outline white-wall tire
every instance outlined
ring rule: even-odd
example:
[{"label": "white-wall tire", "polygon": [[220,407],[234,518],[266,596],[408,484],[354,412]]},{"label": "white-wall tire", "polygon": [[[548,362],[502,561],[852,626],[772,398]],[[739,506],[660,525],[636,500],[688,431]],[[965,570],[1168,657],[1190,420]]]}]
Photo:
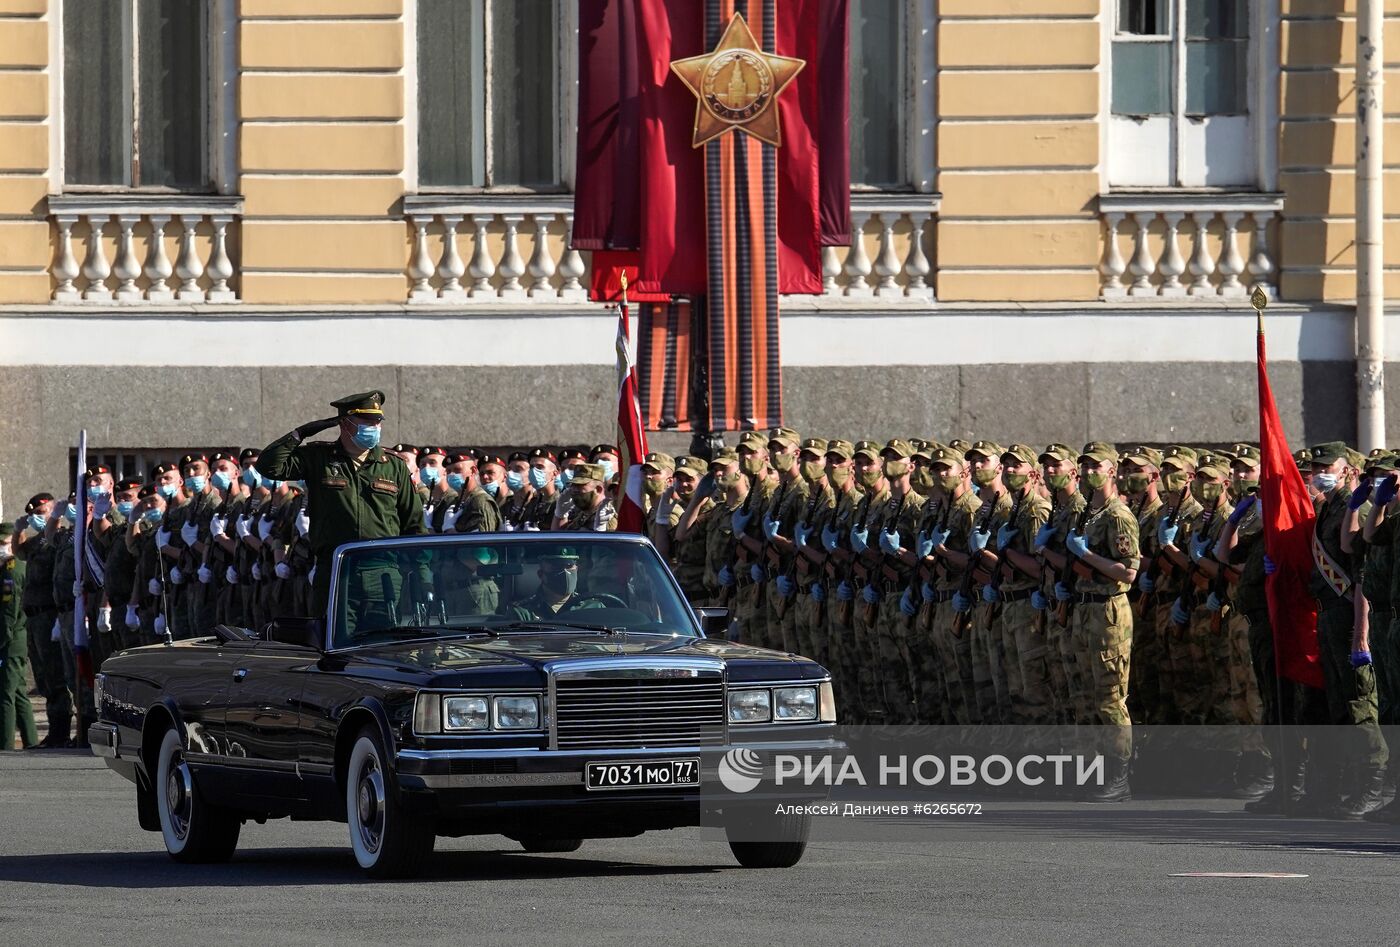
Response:
[{"label": "white-wall tire", "polygon": [[435,832],[431,821],[404,809],[392,774],[385,765],[385,754],[376,730],[366,726],[357,736],[347,764],[345,783],[347,823],[351,850],[359,866],[371,876],[379,878],[408,877],[419,873],[435,842]]},{"label": "white-wall tire", "polygon": [[201,796],[188,763],[184,759],[183,743],[177,729],[170,727],[164,733],[158,752],[156,763],[155,797],[161,832],[167,851],[174,860],[193,863],[226,861],[235,851],[242,820],[226,810],[208,804]]}]

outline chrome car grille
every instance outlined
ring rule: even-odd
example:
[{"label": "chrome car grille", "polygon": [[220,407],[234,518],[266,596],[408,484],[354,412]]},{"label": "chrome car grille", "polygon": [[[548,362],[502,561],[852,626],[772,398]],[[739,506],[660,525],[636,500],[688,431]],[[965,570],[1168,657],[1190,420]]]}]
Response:
[{"label": "chrome car grille", "polygon": [[665,671],[658,671],[656,676],[639,676],[634,672],[627,676],[588,676],[575,679],[563,674],[555,680],[554,720],[557,749],[632,749],[723,745],[725,738],[725,696],[723,678],[718,674],[704,674],[691,677],[662,675]]}]

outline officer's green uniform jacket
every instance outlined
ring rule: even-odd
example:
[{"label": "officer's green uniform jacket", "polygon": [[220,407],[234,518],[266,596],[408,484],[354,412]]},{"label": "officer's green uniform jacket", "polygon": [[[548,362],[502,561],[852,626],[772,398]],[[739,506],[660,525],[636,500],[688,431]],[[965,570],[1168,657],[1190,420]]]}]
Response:
[{"label": "officer's green uniform jacket", "polygon": [[74,554],[74,532],[66,525],[55,532],[53,540],[55,558],[53,572],[53,596],[60,614],[74,611],[75,605],[72,588],[77,576]]},{"label": "officer's green uniform jacket", "polygon": [[460,533],[482,533],[499,531],[501,523],[500,510],[493,498],[485,491],[478,486],[457,501],[462,510],[454,525],[454,531]]},{"label": "officer's green uniform jacket", "polygon": [[607,608],[605,603],[595,599],[582,599],[577,595],[572,596],[556,610],[541,590],[509,606],[509,610],[516,621],[548,621],[552,618],[568,621],[567,614]]},{"label": "officer's green uniform jacket", "polygon": [[[1339,485],[1326,497],[1315,501],[1316,518],[1314,531],[1316,538],[1331,559],[1341,567],[1353,583],[1358,578],[1359,564],[1351,556],[1341,551],[1341,525],[1348,512],[1349,489],[1344,483]],[[1315,562],[1309,585],[1310,591],[1318,601],[1320,609],[1343,606],[1351,608],[1351,602],[1337,595],[1318,570]],[[1370,507],[1369,501],[1358,511],[1359,521],[1364,522],[1369,515]]]},{"label": "officer's green uniform jacket", "polygon": [[115,608],[121,608],[130,602],[137,569],[137,559],[125,541],[130,526],[128,519],[114,508],[107,516],[112,525],[106,535],[111,539],[105,561],[105,592],[108,603]]},{"label": "officer's green uniform jacket", "polygon": [[[328,565],[331,553],[342,543],[425,533],[422,503],[403,460],[379,447],[370,450],[362,464],[355,463],[338,442],[299,443],[294,431],[273,442],[262,451],[256,467],[266,478],[305,481],[310,521],[309,540],[313,554]],[[329,582],[329,568],[318,570],[318,580]]]},{"label": "officer's green uniform jacket", "polygon": [[1265,588],[1263,525],[1260,504],[1256,501],[1237,527],[1237,542],[1230,556],[1230,564],[1240,567],[1241,577],[1233,593],[1233,604],[1253,623],[1268,619],[1268,609]]},{"label": "officer's green uniform jacket", "polygon": [[18,546],[19,557],[26,563],[27,571],[22,604],[31,614],[55,609],[55,602],[53,594],[52,575],[55,562],[54,544],[45,538],[42,532],[27,532],[30,538]]},{"label": "officer's green uniform jacket", "polygon": [[[28,654],[28,636],[23,604],[26,570],[26,563],[12,556],[6,558],[0,568],[0,658],[22,657]],[[5,699],[10,695],[0,695],[0,699]],[[13,734],[7,734],[8,739],[13,740]]]}]

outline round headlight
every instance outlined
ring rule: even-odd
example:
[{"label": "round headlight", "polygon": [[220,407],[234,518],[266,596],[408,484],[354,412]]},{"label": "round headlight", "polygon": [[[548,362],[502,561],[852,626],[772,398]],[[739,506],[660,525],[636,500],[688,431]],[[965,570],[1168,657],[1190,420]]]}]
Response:
[{"label": "round headlight", "polygon": [[483,697],[444,697],[442,718],[444,729],[448,731],[485,730],[489,729],[489,712],[487,698]]},{"label": "round headlight", "polygon": [[494,698],[494,728],[500,730],[531,730],[538,729],[540,725],[539,700],[533,696],[499,696]]},{"label": "round headlight", "polygon": [[771,719],[771,710],[769,693],[767,689],[733,690],[728,694],[728,718],[730,722],[740,723],[749,722],[765,722]]},{"label": "round headlight", "polygon": [[798,721],[815,720],[817,716],[817,689],[813,687],[789,687],[774,689],[773,694],[776,720],[785,721]]}]

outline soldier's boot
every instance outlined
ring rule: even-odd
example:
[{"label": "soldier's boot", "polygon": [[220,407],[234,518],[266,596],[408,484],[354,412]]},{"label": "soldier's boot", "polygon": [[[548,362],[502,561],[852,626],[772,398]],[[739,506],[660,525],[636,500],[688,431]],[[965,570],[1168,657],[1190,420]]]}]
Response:
[{"label": "soldier's boot", "polygon": [[1382,806],[1382,792],[1384,780],[1384,768],[1376,768],[1364,778],[1362,788],[1329,813],[1330,818],[1348,821],[1361,821],[1367,815],[1380,810]]},{"label": "soldier's boot", "polygon": [[1231,794],[1231,798],[1255,800],[1265,796],[1273,791],[1275,784],[1274,768],[1269,757],[1262,752],[1254,751],[1241,753],[1238,757],[1234,776],[1234,786]]},{"label": "soldier's boot", "polygon": [[1272,790],[1261,798],[1246,803],[1243,808],[1246,813],[1264,815],[1276,815],[1285,814],[1303,798],[1306,766],[1305,760],[1295,757],[1291,764],[1283,771],[1277,773]]},{"label": "soldier's boot", "polygon": [[1129,780],[1129,760],[1115,757],[1107,757],[1106,762],[1106,774],[1104,783],[1100,786],[1090,788],[1084,799],[1089,802],[1102,803],[1113,803],[1126,801],[1131,799]]}]

